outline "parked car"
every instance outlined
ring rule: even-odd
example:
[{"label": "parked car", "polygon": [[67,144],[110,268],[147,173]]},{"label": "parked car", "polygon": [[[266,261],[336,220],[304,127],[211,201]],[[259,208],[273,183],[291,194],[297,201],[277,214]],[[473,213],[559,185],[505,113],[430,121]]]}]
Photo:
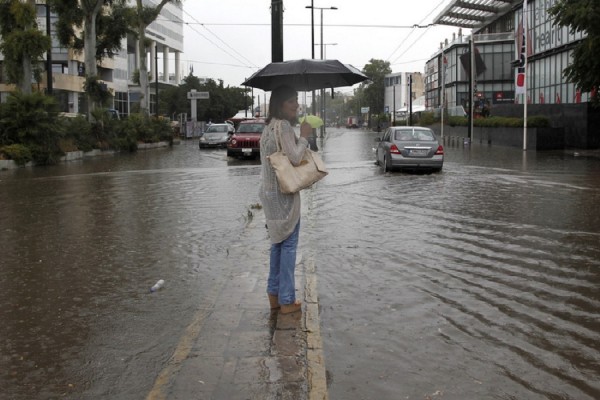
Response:
[{"label": "parked car", "polygon": [[375,139],[379,142],[376,151],[376,163],[382,168],[384,172],[388,171],[406,169],[418,169],[431,170],[437,172],[441,170],[443,166],[444,156],[444,150],[434,132],[429,128],[413,126],[397,126],[386,129],[382,137]]},{"label": "parked car", "polygon": [[230,124],[224,123],[220,123],[218,124],[210,124],[203,133],[199,140],[199,148],[225,148],[230,137],[229,135],[232,130]]},{"label": "parked car", "polygon": [[265,126],[265,121],[262,119],[256,119],[252,120],[246,120],[240,122],[236,132],[233,135],[227,145],[227,156],[239,158],[246,157],[258,157],[260,153],[260,141],[261,135]]}]

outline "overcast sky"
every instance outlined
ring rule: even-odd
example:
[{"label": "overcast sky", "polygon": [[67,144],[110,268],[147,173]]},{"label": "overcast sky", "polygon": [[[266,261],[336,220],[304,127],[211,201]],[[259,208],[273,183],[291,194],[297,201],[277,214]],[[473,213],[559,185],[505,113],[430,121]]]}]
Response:
[{"label": "overcast sky", "polygon": [[[323,34],[324,52],[327,59],[336,59],[361,69],[372,59],[389,60],[393,72],[424,72],[424,64],[439,48],[440,43],[446,39],[451,40],[453,33],[458,33],[458,27],[436,26],[425,28],[412,28],[415,24],[428,25],[452,0],[314,0],[314,7],[337,7],[338,10],[323,10]],[[271,61],[271,0],[184,0],[184,54],[180,55],[185,76],[193,65],[194,75],[223,81],[226,86],[239,86],[248,77]],[[311,58],[311,10],[304,7],[311,5],[311,0],[283,0],[284,10],[283,18],[284,60]],[[321,43],[321,10],[314,9],[315,44]],[[320,46],[315,46],[315,58],[320,59]],[[465,30],[462,34],[469,35],[471,31]],[[351,88],[339,89],[351,92]]]}]

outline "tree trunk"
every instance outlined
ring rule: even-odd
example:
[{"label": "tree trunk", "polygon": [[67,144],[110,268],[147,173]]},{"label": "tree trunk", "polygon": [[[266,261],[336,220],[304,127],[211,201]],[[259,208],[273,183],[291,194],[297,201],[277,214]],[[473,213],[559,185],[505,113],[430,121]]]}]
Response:
[{"label": "tree trunk", "polygon": [[[21,82],[18,83],[18,86],[21,92],[25,94],[32,94],[32,87],[31,83],[33,75],[33,68],[32,64],[31,55],[25,49],[21,59],[22,65],[23,73]],[[27,4],[35,8],[35,0],[27,0]],[[32,21],[33,24],[36,21]]]},{"label": "tree trunk", "polygon": [[145,44],[146,38],[145,33],[145,25],[141,21],[138,27],[139,36],[138,45],[138,52],[140,56],[139,65],[139,80],[141,93],[140,100],[140,112],[144,115],[149,115],[149,83],[147,61],[147,53]]},{"label": "tree trunk", "polygon": [[18,85],[21,92],[25,94],[32,94],[32,87],[31,80],[32,82],[33,71],[31,59],[30,55],[26,53],[23,54],[22,63],[23,73],[21,81]]},{"label": "tree trunk", "polygon": [[[96,20],[97,16],[100,11],[103,4],[103,0],[96,0],[91,9],[86,10],[86,15],[84,25],[84,60],[86,77],[93,77],[98,75],[98,71],[96,57],[96,47],[97,43],[96,34]],[[97,106],[88,93],[86,94],[88,105],[87,117],[89,121],[91,118],[91,111],[97,107]]]}]

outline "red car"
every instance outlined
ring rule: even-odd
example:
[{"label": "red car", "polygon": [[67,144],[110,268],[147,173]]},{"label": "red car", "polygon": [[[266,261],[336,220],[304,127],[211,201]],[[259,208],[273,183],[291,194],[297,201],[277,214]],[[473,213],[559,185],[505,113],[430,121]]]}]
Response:
[{"label": "red car", "polygon": [[254,158],[259,156],[260,152],[260,141],[261,135],[265,126],[265,121],[262,119],[255,119],[253,120],[249,120],[241,121],[235,133],[231,137],[227,144],[227,156],[238,158],[250,157]]}]

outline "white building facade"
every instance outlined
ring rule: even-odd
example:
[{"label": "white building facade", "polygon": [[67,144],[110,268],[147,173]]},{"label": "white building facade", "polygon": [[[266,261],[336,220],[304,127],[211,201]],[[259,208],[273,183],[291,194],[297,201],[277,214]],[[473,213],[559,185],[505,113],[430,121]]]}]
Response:
[{"label": "white building facade", "polygon": [[[180,55],[183,51],[183,12],[182,5],[169,3],[163,9],[160,15],[146,30],[147,38],[152,41],[147,50],[147,68],[150,74],[150,113],[156,113],[156,90],[171,85],[178,85],[180,81]],[[52,44],[51,58],[52,64],[52,95],[57,98],[61,111],[71,113],[84,113],[87,109],[83,86],[85,81],[85,71],[83,54],[61,46],[53,33],[57,16],[50,14]],[[117,109],[121,115],[127,115],[138,110],[140,94],[139,86],[133,82],[133,78],[139,67],[140,58],[137,49],[136,39],[130,36],[122,40],[121,51],[112,58],[104,58],[98,65],[98,75],[113,96],[113,103],[108,107]],[[36,3],[39,29],[46,33],[46,5],[44,1]],[[0,101],[5,101],[10,92],[15,91],[15,86],[0,79]],[[41,82],[32,84],[36,90],[44,91],[48,89],[47,74],[44,73]],[[144,0],[143,4],[147,6],[156,6],[156,1]],[[135,0],[129,0],[129,6],[135,7]],[[0,54],[0,62],[4,59]]]},{"label": "white building facade", "polygon": [[405,113],[412,103],[413,107],[424,105],[423,94],[424,96],[424,81],[422,72],[399,72],[386,75],[384,78],[384,113],[390,114],[392,124],[398,116],[398,113]]}]

